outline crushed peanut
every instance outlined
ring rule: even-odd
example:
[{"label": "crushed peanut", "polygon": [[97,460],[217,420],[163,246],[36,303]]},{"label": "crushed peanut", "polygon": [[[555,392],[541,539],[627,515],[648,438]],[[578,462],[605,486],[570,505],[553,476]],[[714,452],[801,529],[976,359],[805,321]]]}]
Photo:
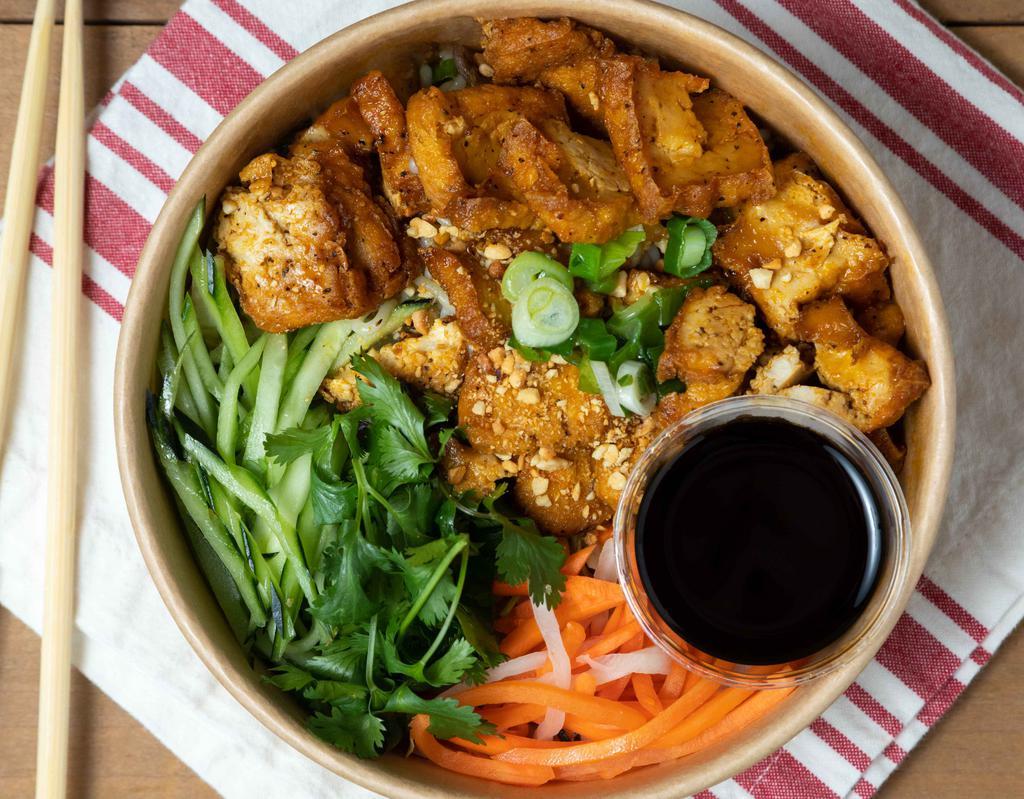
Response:
[{"label": "crushed peanut", "polygon": [[486,63],[481,63],[478,67],[480,74],[487,78],[491,78],[494,74],[494,70],[492,66]]},{"label": "crushed peanut", "polygon": [[472,411],[475,415],[482,416],[486,413],[486,404],[482,401],[478,400],[472,407]]},{"label": "crushed peanut", "polygon": [[540,403],[540,394],[537,388],[529,387],[520,390],[517,395],[517,400],[522,403],[530,405],[534,405]]},{"label": "crushed peanut", "polygon": [[756,288],[764,290],[769,288],[772,282],[773,272],[768,269],[762,268],[756,268],[749,271],[749,275],[752,283]]},{"label": "crushed peanut", "polygon": [[489,244],[484,248],[483,253],[484,257],[490,260],[500,261],[508,259],[512,257],[512,251],[508,246],[498,243]]},{"label": "crushed peanut", "polygon": [[609,487],[613,490],[620,491],[625,487],[626,479],[622,473],[617,471],[612,473],[608,478]]},{"label": "crushed peanut", "polygon": [[550,499],[547,495],[543,495],[535,498],[534,503],[539,507],[551,507],[552,503]]},{"label": "crushed peanut", "polygon": [[822,221],[826,221],[832,218],[836,211],[836,209],[831,204],[823,204],[817,208],[819,217]]},{"label": "crushed peanut", "polygon": [[549,478],[537,476],[533,478],[531,482],[531,488],[534,496],[540,496],[546,494],[549,486]]},{"label": "crushed peanut", "polygon": [[414,238],[433,239],[438,233],[438,229],[432,224],[420,217],[413,217],[409,222],[406,232],[409,236]]}]

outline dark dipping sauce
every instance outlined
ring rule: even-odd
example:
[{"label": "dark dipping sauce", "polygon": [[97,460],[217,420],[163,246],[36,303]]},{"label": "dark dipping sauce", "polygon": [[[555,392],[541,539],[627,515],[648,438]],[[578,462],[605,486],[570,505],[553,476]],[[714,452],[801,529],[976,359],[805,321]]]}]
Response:
[{"label": "dark dipping sauce", "polygon": [[872,596],[885,553],[876,500],[866,479],[853,463],[822,436],[785,421],[742,418],[694,438],[679,455],[653,476],[642,498],[636,526],[636,555],[641,581],[658,614],[685,642],[716,658],[747,665],[783,664],[811,655],[838,639],[856,620]]}]

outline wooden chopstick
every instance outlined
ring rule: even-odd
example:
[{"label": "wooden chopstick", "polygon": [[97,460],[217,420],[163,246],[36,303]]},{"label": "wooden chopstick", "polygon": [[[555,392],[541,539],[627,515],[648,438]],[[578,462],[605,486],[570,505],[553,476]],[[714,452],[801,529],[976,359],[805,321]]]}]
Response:
[{"label": "wooden chopstick", "polygon": [[49,61],[54,20],[54,0],[38,0],[29,45],[14,137],[3,213],[4,228],[0,245],[0,361],[0,453],[4,449],[10,405],[13,399],[11,385],[14,371],[13,365],[28,256],[29,237],[35,213],[35,196]]},{"label": "wooden chopstick", "polygon": [[76,408],[80,400],[77,383],[79,310],[81,293],[85,157],[85,127],[81,0],[67,0],[65,5],[61,77],[54,174],[54,227],[48,503],[44,609],[41,658],[36,790],[36,799],[61,799],[66,793],[71,641],[73,627],[76,547],[77,439]]}]

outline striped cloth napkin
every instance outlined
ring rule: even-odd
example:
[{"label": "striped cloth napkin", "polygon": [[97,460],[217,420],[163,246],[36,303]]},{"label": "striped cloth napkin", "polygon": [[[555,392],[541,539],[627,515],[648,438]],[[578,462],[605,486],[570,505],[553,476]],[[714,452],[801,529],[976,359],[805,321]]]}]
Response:
[{"label": "striped cloth napkin", "polygon": [[[931,251],[947,306],[959,368],[958,456],[941,536],[913,599],[887,642],[861,676],[817,721],[772,756],[700,797],[869,797],[952,704],[1024,614],[1024,549],[1018,542],[1024,510],[1024,428],[1017,409],[1024,392],[1024,326],[1019,323],[1024,274],[1024,94],[908,0],[680,0],[677,5],[725,27],[785,63],[835,106],[872,151],[900,191]],[[304,0],[301,11],[278,0],[189,0],[144,55],[105,97],[95,117],[88,142],[86,318],[83,374],[89,422],[84,428],[81,544],[75,659],[88,677],[135,716],[214,788],[227,796],[370,796],[300,756],[261,727],[213,680],[177,632],[150,581],[135,545],[117,480],[110,403],[115,341],[136,259],[167,192],[212,128],[259,82],[300,51],[347,24],[391,5],[387,0]],[[43,170],[26,307],[28,330],[21,355],[17,414],[0,486],[0,601],[37,630],[41,615],[43,509],[37,499],[45,477],[48,312],[53,190],[50,170]]]}]

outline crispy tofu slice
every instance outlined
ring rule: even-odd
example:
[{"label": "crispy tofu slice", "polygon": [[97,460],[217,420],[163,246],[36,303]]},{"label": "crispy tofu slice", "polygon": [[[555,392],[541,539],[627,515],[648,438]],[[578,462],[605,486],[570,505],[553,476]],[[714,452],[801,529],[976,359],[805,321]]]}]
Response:
[{"label": "crispy tofu slice", "polygon": [[901,308],[896,302],[889,300],[864,308],[856,314],[857,321],[869,335],[873,336],[893,346],[897,346],[905,334],[905,320]]},{"label": "crispy tofu slice", "polygon": [[[224,192],[214,232],[219,251],[225,256],[229,277],[238,292],[242,308],[262,330],[282,332],[317,323],[363,315],[385,297],[374,290],[377,281],[350,240],[354,215],[334,204],[334,189],[317,159],[299,155],[289,158],[270,153],[255,158],[240,173],[241,186],[230,187]],[[361,182],[350,189],[363,202],[373,203]],[[384,280],[383,287],[396,291],[402,287]],[[394,241],[383,243],[389,257]]]},{"label": "crispy tofu slice", "polygon": [[552,119],[539,128],[524,119],[512,125],[504,139],[499,165],[517,197],[551,230],[564,242],[589,242],[602,243],[616,237],[635,223],[634,202],[625,176],[606,142],[572,132],[564,122]]},{"label": "crispy tofu slice", "polygon": [[446,396],[454,396],[461,384],[469,356],[468,343],[456,322],[437,319],[425,334],[411,335],[379,348],[374,357],[389,373],[408,384]]},{"label": "crispy tofu slice", "polygon": [[448,93],[432,88],[417,92],[409,101],[407,112],[411,148],[432,212],[437,216],[448,217],[458,227],[474,233],[492,229],[530,228],[537,219],[528,207],[512,197],[498,165],[504,129],[521,118],[539,122],[548,118],[565,119],[564,102],[556,93],[530,87],[511,87],[485,84]]},{"label": "crispy tofu slice", "polygon": [[354,97],[350,95],[335,102],[325,110],[299,138],[301,144],[315,146],[319,144],[340,144],[349,155],[366,156],[373,152],[374,134],[360,112],[359,107]]},{"label": "crispy tofu slice", "polygon": [[801,385],[796,385],[784,389],[778,392],[779,396],[802,401],[827,411],[844,419],[858,428],[862,428],[865,422],[864,417],[853,406],[850,396],[842,392],[817,386]]},{"label": "crispy tofu slice", "polygon": [[374,147],[380,160],[384,193],[398,216],[410,216],[427,211],[427,201],[421,181],[413,166],[411,149],[409,145],[405,111],[389,81],[380,71],[375,69],[354,83],[350,91],[362,116],[373,135]]},{"label": "crispy tofu slice", "polygon": [[545,70],[589,56],[609,56],[615,53],[614,43],[598,31],[578,24],[567,18],[545,21],[534,18],[519,18],[488,20],[482,22],[482,60],[494,70],[493,79],[495,83],[535,82]]},{"label": "crispy tofu slice", "polygon": [[714,245],[714,256],[734,283],[753,298],[763,313],[768,324],[784,341],[797,340],[795,329],[802,305],[836,294],[842,295],[859,305],[869,305],[888,300],[890,292],[885,273],[890,261],[878,242],[863,234],[863,229],[830,186],[807,173],[801,156],[786,158],[775,166],[777,193],[770,199],[762,201],[752,200],[742,205],[734,222]]},{"label": "crispy tofu slice", "polygon": [[486,352],[503,344],[508,334],[507,320],[510,316],[510,310],[500,293],[500,285],[484,271],[477,260],[442,248],[433,247],[421,250],[421,258],[429,273],[444,289],[455,310],[460,329],[476,350]]},{"label": "crispy tofu slice", "polygon": [[695,288],[690,292],[666,333],[664,350],[658,362],[657,377],[660,383],[675,378],[685,382],[685,392],[667,395],[659,404],[656,413],[660,424],[668,424],[691,410],[735,394],[742,386],[747,374],[763,351],[764,335],[755,323],[755,308],[721,286],[713,286],[707,289]]},{"label": "crispy tofu slice", "polygon": [[815,344],[815,367],[822,384],[847,395],[858,418],[855,423],[862,431],[869,432],[890,426],[902,416],[906,408],[923,394],[930,384],[927,370],[922,362],[912,360],[893,346],[866,333],[857,323],[841,298],[835,297],[829,300],[813,303],[803,311],[797,329],[801,337]]},{"label": "crispy tofu slice", "polygon": [[792,345],[787,345],[784,349],[771,355],[758,366],[750,385],[750,394],[774,394],[799,383],[806,379],[813,371],[812,367],[804,362],[798,349]]}]

